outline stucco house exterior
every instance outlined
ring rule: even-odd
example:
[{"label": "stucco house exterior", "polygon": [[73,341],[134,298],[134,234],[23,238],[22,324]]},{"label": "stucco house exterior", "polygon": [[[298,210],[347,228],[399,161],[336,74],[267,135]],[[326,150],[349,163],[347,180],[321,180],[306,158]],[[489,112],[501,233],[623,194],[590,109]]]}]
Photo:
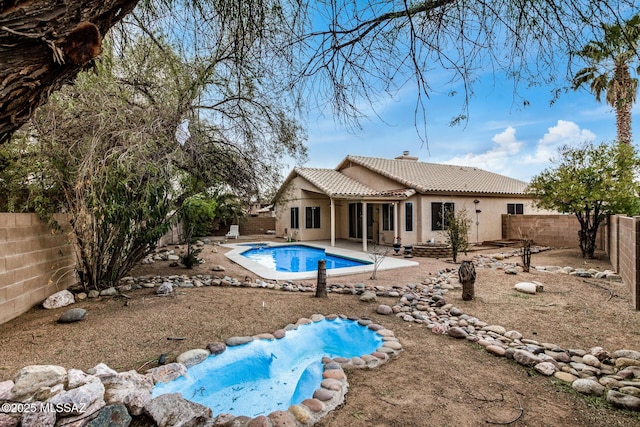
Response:
[{"label": "stucco house exterior", "polygon": [[366,252],[368,241],[390,245],[399,239],[403,245],[419,243],[444,241],[445,213],[450,210],[457,212],[464,209],[472,223],[468,237],[470,242],[478,242],[502,239],[501,214],[548,213],[534,208],[532,199],[524,193],[528,183],[477,168],[421,162],[406,151],[402,156],[391,159],[347,155],[335,169],[328,169],[297,167],[290,173],[276,195],[276,235],[298,241],[330,240],[333,247],[337,238],[361,241]]}]

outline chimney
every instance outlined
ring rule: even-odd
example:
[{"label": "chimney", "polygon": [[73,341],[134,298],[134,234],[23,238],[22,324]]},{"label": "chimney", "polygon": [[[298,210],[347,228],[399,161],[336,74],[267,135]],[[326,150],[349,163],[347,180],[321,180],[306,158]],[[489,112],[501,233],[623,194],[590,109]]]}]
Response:
[{"label": "chimney", "polygon": [[408,155],[411,153],[407,150],[405,150],[401,156],[395,157],[396,161],[397,160],[418,161],[418,157]]}]

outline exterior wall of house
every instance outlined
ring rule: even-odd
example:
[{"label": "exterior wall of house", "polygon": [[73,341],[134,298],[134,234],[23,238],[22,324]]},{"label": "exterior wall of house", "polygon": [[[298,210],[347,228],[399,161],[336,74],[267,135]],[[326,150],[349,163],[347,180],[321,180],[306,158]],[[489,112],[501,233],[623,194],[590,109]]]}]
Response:
[{"label": "exterior wall of house", "polygon": [[[75,282],[75,258],[66,232],[52,234],[49,226],[38,218],[36,214],[19,213],[0,213],[0,324],[16,317],[43,301],[53,293],[65,289]],[[64,217],[55,217],[62,225]]]},{"label": "exterior wall of house", "polygon": [[[462,196],[436,195],[418,195],[419,205],[419,215],[415,216],[420,219],[418,233],[411,235],[403,231],[403,225],[400,226],[403,244],[408,243],[418,243],[430,241],[432,238],[434,242],[444,242],[447,238],[443,231],[432,229],[432,213],[431,209],[432,203],[454,203],[456,214],[465,208],[471,223],[468,239],[471,243],[493,240],[498,240],[502,238],[502,228],[501,215],[507,213],[507,205],[511,203],[523,204],[523,214],[547,214],[553,212],[536,209],[531,199],[515,197]],[[478,199],[478,204],[473,202]],[[480,211],[476,215],[476,210]]]},{"label": "exterior wall of house", "polygon": [[[288,188],[283,193],[282,199],[276,208],[276,235],[285,238],[291,238],[297,241],[324,240],[330,239],[330,199],[325,195],[316,187],[303,178],[298,176],[291,181]],[[306,228],[306,207],[320,208],[320,228]],[[299,228],[295,229],[291,229],[291,221],[290,212],[293,207],[299,207]]]}]

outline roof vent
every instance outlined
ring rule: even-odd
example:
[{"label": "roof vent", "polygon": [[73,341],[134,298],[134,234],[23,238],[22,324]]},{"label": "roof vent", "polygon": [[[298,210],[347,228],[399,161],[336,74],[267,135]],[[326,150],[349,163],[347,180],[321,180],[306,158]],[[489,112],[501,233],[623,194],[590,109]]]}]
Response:
[{"label": "roof vent", "polygon": [[401,160],[418,161],[418,157],[408,155],[411,153],[407,150],[405,150],[401,156],[395,157],[396,160]]}]

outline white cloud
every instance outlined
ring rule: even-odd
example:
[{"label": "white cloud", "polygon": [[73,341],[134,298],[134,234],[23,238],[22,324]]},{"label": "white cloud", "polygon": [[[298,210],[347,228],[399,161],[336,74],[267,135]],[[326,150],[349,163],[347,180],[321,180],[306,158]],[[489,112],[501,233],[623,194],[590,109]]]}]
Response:
[{"label": "white cloud", "polygon": [[516,129],[510,125],[502,132],[496,135],[491,139],[494,143],[490,149],[483,153],[468,153],[463,156],[458,156],[444,162],[448,164],[454,164],[464,166],[473,166],[499,173],[507,174],[509,168],[510,160],[520,152],[523,146],[523,142],[517,140],[516,135]]},{"label": "white cloud", "polygon": [[558,120],[557,125],[549,128],[546,134],[538,141],[536,149],[534,153],[524,158],[524,163],[529,164],[546,164],[557,154],[558,148],[564,145],[575,146],[587,142],[592,142],[596,139],[596,135],[588,129],[582,129],[575,123],[570,121]]}]

